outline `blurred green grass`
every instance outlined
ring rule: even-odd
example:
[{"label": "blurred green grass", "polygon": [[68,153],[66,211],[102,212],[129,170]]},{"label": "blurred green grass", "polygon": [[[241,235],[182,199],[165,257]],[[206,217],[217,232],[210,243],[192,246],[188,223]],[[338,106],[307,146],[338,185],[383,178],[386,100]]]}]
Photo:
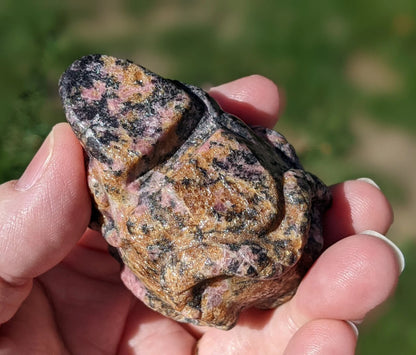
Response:
[{"label": "blurred green grass", "polygon": [[[330,1],[326,0],[307,1],[293,0],[289,2],[236,0],[226,2],[218,0],[208,2],[184,0],[136,1],[132,0],[116,1],[105,0],[81,1],[23,0],[19,1],[3,0],[0,4],[0,41],[2,48],[0,59],[0,122],[3,132],[0,144],[0,182],[18,178],[54,123],[65,120],[57,94],[57,83],[60,75],[74,59],[89,53],[104,53],[131,59],[162,75],[198,85],[213,85],[254,73],[263,74],[278,83],[287,101],[284,116],[278,128],[292,138],[306,167],[319,175],[329,184],[346,179],[373,173],[370,168],[345,160],[357,140],[350,123],[358,115],[363,115],[381,124],[416,133],[415,109],[416,87],[416,2],[409,0]],[[359,345],[359,354],[393,354],[391,337],[400,340],[402,354],[416,353],[415,318],[403,310],[407,307],[413,309],[408,290],[414,295],[414,287],[410,276],[404,275],[389,312],[370,328],[365,327]],[[379,174],[377,180],[389,198],[398,203],[403,202],[407,195],[401,183],[387,175]],[[416,248],[412,243],[405,246],[410,257]],[[410,261],[407,275],[411,275],[416,265]],[[388,331],[390,336],[382,337]]]},{"label": "blurred green grass", "polygon": [[[365,6],[359,1],[294,1],[285,3],[269,1],[252,2],[248,1],[212,2],[208,5],[201,1],[123,1],[119,2],[103,1],[71,1],[57,2],[45,0],[34,2],[23,0],[20,4],[7,0],[2,2],[0,16],[1,24],[0,39],[4,49],[0,62],[2,81],[0,85],[1,123],[8,133],[1,143],[0,181],[17,177],[52,124],[63,119],[56,92],[56,84],[60,74],[74,59],[87,53],[105,52],[137,61],[164,75],[199,85],[207,83],[216,84],[255,72],[269,77],[283,88],[287,101],[284,124],[308,136],[308,144],[300,153],[307,164],[327,158],[337,159],[345,154],[354,142],[349,123],[354,113],[363,111],[380,121],[387,121],[415,132],[416,128],[412,115],[416,88],[414,61],[416,57],[414,19],[407,14],[415,8],[412,1],[400,1],[401,7],[386,1],[368,1]],[[401,79],[400,88],[392,92],[367,92],[352,85],[345,72],[352,55],[363,52],[374,55],[392,66]],[[409,23],[410,29],[395,23],[401,19]],[[328,176],[339,181],[345,176]]]}]

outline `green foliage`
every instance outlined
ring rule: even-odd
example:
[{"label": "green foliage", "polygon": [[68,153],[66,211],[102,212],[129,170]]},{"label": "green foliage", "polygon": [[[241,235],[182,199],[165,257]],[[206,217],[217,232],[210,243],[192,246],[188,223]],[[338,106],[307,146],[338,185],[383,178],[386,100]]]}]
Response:
[{"label": "green foliage", "polygon": [[[0,160],[0,181],[18,176],[53,123],[62,119],[56,92],[56,85],[60,74],[75,58],[88,53],[104,52],[137,60],[162,74],[198,85],[208,83],[215,84],[253,73],[263,74],[278,82],[287,99],[285,114],[288,125],[309,136],[308,146],[301,154],[304,161],[318,164],[324,154],[336,159],[348,151],[353,139],[348,121],[355,112],[364,112],[379,119],[415,130],[413,115],[416,90],[414,62],[416,58],[414,15],[415,6],[412,0],[403,0],[394,3],[374,0],[363,3],[357,0],[347,2],[322,0],[314,1],[299,0],[288,2],[234,0],[229,2],[215,1],[208,5],[204,2],[179,0],[103,2],[96,0],[87,2],[75,1],[56,2],[49,0],[16,2],[5,0],[0,7],[0,39],[4,49],[0,61],[0,84],[1,122],[5,135],[1,141]],[[369,92],[352,86],[345,72],[352,55],[360,51],[370,52],[390,64],[402,79],[398,91],[388,94]]]},{"label": "green foliage", "polygon": [[3,2],[0,14],[0,43],[2,43],[2,54],[0,58],[0,76],[2,80],[0,86],[0,122],[3,134],[0,143],[0,182],[18,176],[50,128],[50,123],[47,117],[42,117],[42,108],[49,96],[48,69],[48,60],[53,54],[54,49],[51,45],[59,31],[61,14],[54,1],[44,1],[40,4],[28,0],[19,2],[9,1]]}]

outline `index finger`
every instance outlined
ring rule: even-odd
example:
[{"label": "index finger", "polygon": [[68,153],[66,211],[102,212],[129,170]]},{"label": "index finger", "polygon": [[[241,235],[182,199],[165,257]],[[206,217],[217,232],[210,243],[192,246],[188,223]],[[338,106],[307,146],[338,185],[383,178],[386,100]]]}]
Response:
[{"label": "index finger", "polygon": [[390,204],[380,189],[362,179],[348,181],[331,186],[331,190],[333,199],[332,205],[329,210],[325,213],[323,220],[323,226],[325,245],[329,246],[340,240],[347,236],[360,233],[366,230],[373,230],[382,234],[386,234],[393,221],[393,212]]},{"label": "index finger", "polygon": [[223,110],[238,117],[250,125],[259,125],[268,128],[273,128],[278,119],[279,112],[281,111],[282,101],[277,87],[274,82],[267,78],[259,75],[251,75],[210,89],[209,94],[216,100]]}]

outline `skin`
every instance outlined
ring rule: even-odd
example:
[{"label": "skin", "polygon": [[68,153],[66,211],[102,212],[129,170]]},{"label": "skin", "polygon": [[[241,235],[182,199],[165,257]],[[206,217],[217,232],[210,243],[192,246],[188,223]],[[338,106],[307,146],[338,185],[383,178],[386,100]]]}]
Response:
[{"label": "skin", "polygon": [[[67,124],[57,124],[19,181],[5,182],[0,188],[0,354],[80,354],[191,354],[197,350],[199,354],[353,354],[357,340],[353,328],[344,320],[363,320],[367,313],[385,301],[395,288],[401,270],[395,251],[381,239],[358,233],[369,229],[385,234],[392,222],[393,217],[390,205],[380,190],[365,181],[348,181],[332,186],[334,202],[324,219],[324,231],[327,248],[303,280],[294,298],[274,311],[248,310],[242,314],[237,325],[228,332],[210,328],[195,327],[170,320],[148,309],[128,292],[119,280],[119,265],[107,252],[107,247],[100,234],[87,229],[90,213],[90,201],[86,183],[81,147]],[[225,110],[238,115],[247,122],[273,127],[277,121],[281,103],[276,85],[262,76],[251,76],[211,89],[210,93]],[[48,156],[46,165],[40,164]]]}]

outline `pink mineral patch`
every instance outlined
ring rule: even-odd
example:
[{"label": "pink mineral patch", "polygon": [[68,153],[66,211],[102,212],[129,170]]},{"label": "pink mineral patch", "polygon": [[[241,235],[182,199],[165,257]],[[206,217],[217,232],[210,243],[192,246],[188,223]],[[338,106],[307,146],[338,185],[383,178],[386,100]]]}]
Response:
[{"label": "pink mineral patch", "polygon": [[136,297],[142,301],[144,301],[145,296],[147,292],[146,288],[144,286],[141,282],[127,266],[125,266],[122,271],[121,274],[121,279],[125,285]]},{"label": "pink mineral patch", "polygon": [[203,294],[203,296],[206,300],[206,306],[209,308],[214,308],[219,306],[223,300],[223,295],[229,288],[228,281],[223,279],[220,283],[213,287],[211,286],[206,289]]},{"label": "pink mineral patch", "polygon": [[107,103],[109,112],[111,115],[115,115],[119,113],[121,111],[124,102],[119,98],[110,98],[112,99],[107,99]]},{"label": "pink mineral patch", "polygon": [[104,83],[100,81],[94,81],[94,86],[90,88],[83,88],[81,92],[81,97],[89,102],[93,101],[97,101],[101,99],[103,94],[106,90],[106,88],[105,83]]}]

